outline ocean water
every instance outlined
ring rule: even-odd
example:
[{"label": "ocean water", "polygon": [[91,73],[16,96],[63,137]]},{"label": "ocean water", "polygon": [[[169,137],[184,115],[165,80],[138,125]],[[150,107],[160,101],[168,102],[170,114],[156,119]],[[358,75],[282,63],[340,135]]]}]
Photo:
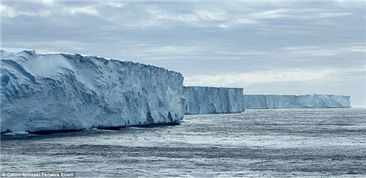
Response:
[{"label": "ocean water", "polygon": [[359,177],[366,177],[366,109],[280,109],[276,110],[247,110],[243,113],[235,114],[201,115],[192,115],[186,116],[182,124],[174,126],[164,126],[144,128],[133,127],[116,130],[89,130],[78,132],[39,135],[1,136],[1,172],[36,172],[40,171],[53,172],[75,172],[77,177],[102,177],[117,176],[134,177],[138,176],[149,177],[185,176],[202,177],[300,177],[304,176]]}]

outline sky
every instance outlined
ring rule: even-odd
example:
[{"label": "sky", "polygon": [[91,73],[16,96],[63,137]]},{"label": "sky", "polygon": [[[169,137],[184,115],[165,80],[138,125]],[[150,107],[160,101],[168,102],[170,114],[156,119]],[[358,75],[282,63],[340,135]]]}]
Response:
[{"label": "sky", "polygon": [[353,107],[366,107],[366,1],[362,0],[229,0],[196,0],[145,0],[112,1],[80,0],[76,1],[66,0],[59,1],[51,0],[2,0],[0,5],[1,15],[1,48],[7,50],[35,49],[38,53],[55,52],[76,53],[150,64],[180,72],[185,76],[184,85],[228,87],[243,87],[246,94],[330,94],[351,96],[351,102]]}]

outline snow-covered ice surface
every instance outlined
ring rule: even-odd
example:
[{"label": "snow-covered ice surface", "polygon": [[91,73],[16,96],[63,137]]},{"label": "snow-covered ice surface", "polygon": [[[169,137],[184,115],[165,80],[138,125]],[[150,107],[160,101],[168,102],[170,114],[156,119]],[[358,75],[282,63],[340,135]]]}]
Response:
[{"label": "snow-covered ice surface", "polygon": [[154,177],[180,176],[209,177],[221,176],[226,177],[304,177],[308,176],[321,177],[366,177],[366,109],[281,109],[247,110],[239,114],[196,115],[188,115],[180,125],[163,127],[139,128],[132,127],[119,130],[92,130],[69,133],[60,133],[48,135],[38,135],[2,136],[1,147],[1,170],[10,172],[56,171],[76,172],[76,176],[93,177],[105,177],[112,176],[135,177],[139,176]]},{"label": "snow-covered ice surface", "polygon": [[351,108],[350,101],[350,96],[330,95],[320,95],[314,94],[312,95],[244,95],[244,103],[246,109],[268,109],[289,108]]},{"label": "snow-covered ice surface", "polygon": [[186,100],[186,114],[201,114],[224,113],[236,113],[244,111],[243,98],[243,88],[222,88],[212,87],[184,86],[184,96]]},{"label": "snow-covered ice surface", "polygon": [[184,117],[183,78],[181,74],[158,67],[130,62],[114,60],[108,60],[103,58],[73,54],[38,54],[33,51],[22,51],[17,53],[1,52],[1,132],[31,132],[61,130],[77,130],[86,128],[160,124],[169,123],[179,123]]}]

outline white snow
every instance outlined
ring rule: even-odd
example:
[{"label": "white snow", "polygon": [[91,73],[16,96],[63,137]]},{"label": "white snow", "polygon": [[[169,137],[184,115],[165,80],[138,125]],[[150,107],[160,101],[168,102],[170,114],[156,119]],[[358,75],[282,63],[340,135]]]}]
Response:
[{"label": "white snow", "polygon": [[227,88],[205,87],[191,86],[189,87],[184,87],[184,96],[186,100],[186,114],[203,114],[224,113],[238,113],[244,111],[243,100],[243,88]]},{"label": "white snow", "polygon": [[114,127],[171,123],[178,123],[182,120],[184,115],[183,78],[181,74],[158,67],[130,62],[111,60],[96,57],[66,54],[38,54],[33,51],[24,51],[17,53],[1,51],[1,132],[31,132],[44,131],[73,130],[102,127]]},{"label": "white snow", "polygon": [[244,101],[246,109],[267,109],[290,108],[347,108],[351,107],[350,102],[350,96],[330,95],[322,95],[314,94],[312,95],[244,95]]}]

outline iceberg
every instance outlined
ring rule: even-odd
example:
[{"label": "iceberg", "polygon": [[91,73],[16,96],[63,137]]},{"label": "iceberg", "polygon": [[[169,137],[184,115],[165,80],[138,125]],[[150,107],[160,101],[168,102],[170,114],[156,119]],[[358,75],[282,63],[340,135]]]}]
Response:
[{"label": "iceberg", "polygon": [[92,56],[82,56],[78,54],[38,54],[34,51],[8,52],[1,50],[1,94],[1,132],[27,132],[32,133],[39,132],[77,130],[89,128],[111,128],[129,126],[138,126],[158,124],[179,124],[184,116],[183,79],[182,74],[159,67]]},{"label": "iceberg", "polygon": [[351,108],[350,101],[350,96],[330,95],[322,95],[314,94],[312,95],[244,95],[244,104],[246,109],[269,109],[290,108]]},{"label": "iceberg", "polygon": [[243,98],[243,88],[226,88],[206,87],[192,86],[184,87],[184,96],[186,100],[185,113],[188,114],[207,114],[228,113],[239,113],[244,111]]}]

